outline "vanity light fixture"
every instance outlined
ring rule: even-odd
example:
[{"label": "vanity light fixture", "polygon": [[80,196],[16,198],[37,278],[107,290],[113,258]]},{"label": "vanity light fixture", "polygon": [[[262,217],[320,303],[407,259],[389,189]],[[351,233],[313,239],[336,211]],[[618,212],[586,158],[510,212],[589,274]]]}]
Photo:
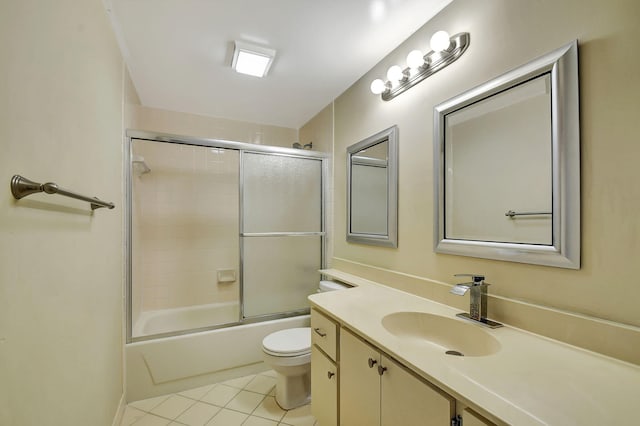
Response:
[{"label": "vanity light fixture", "polygon": [[231,66],[236,72],[253,76],[260,77],[266,76],[275,56],[275,50],[255,45],[240,41],[234,41],[234,52]]},{"label": "vanity light fixture", "polygon": [[399,65],[394,65],[389,68],[387,74],[387,80],[375,79],[371,84],[370,89],[372,93],[379,95],[387,102],[458,59],[466,50],[470,42],[470,34],[465,32],[451,36],[445,31],[438,31],[431,36],[430,45],[431,51],[424,56],[420,50],[412,50],[407,57],[407,67],[403,70]]},{"label": "vanity light fixture", "polygon": [[419,50],[412,50],[407,56],[407,63],[412,75],[416,72],[425,64],[425,60],[423,52]]},{"label": "vanity light fixture", "polygon": [[438,31],[433,34],[430,40],[430,45],[431,49],[435,52],[439,52],[447,50],[451,47],[451,42],[449,34],[445,31]]},{"label": "vanity light fixture", "polygon": [[389,82],[391,82],[392,86],[396,86],[399,82],[405,78],[405,75],[401,67],[397,65],[392,65],[388,70],[386,75]]}]

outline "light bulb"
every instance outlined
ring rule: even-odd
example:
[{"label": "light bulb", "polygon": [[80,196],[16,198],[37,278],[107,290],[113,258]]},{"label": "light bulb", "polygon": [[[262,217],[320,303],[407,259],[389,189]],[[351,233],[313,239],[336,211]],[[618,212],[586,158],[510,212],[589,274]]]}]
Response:
[{"label": "light bulb", "polygon": [[397,65],[394,65],[389,68],[387,72],[387,79],[393,82],[397,82],[403,79],[404,77],[403,71],[402,71],[401,67]]},{"label": "light bulb", "polygon": [[378,95],[382,93],[386,90],[386,86],[385,82],[381,79],[376,79],[370,84],[370,89],[373,94]]},{"label": "light bulb", "polygon": [[449,48],[451,43],[449,34],[445,31],[438,31],[434,33],[430,40],[430,47],[434,52],[438,52],[446,50]]},{"label": "light bulb", "polygon": [[419,50],[413,50],[408,54],[407,59],[407,65],[412,69],[416,69],[420,67],[424,64],[424,60],[423,53]]}]

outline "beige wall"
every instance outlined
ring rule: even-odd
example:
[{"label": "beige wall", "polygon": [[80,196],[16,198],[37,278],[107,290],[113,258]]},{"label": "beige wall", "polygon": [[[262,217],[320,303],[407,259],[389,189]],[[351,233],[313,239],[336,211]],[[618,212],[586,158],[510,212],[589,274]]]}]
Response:
[{"label": "beige wall", "polygon": [[134,108],[141,105],[137,91],[129,73],[127,68],[125,73],[124,80],[124,100],[125,106],[124,110],[125,118],[125,126],[131,125],[134,117],[135,117]]},{"label": "beige wall", "polygon": [[333,104],[330,104],[322,110],[311,120],[302,127],[299,131],[299,137],[300,143],[304,145],[306,144],[313,143],[313,150],[330,153],[333,152]]},{"label": "beige wall", "polygon": [[[0,424],[13,426],[40,425],[111,425],[123,392],[122,371],[122,293],[123,260],[122,217],[122,142],[123,65],[107,16],[100,1],[72,0],[56,1],[22,0],[1,2],[0,11],[0,141],[2,148],[0,156],[0,348]],[[114,210],[100,209],[92,214],[88,203],[53,195],[37,194],[16,202],[9,191],[9,179],[16,173],[40,182],[53,181],[68,189],[114,202]]]},{"label": "beige wall", "polygon": [[[635,54],[635,42],[640,36],[640,3],[632,0],[607,2],[575,0],[490,0],[484,1],[456,0],[335,100],[335,215],[334,265],[365,271],[357,263],[376,267],[400,273],[407,277],[424,278],[447,283],[457,282],[452,274],[470,272],[487,274],[491,293],[509,298],[615,321],[640,327],[640,317],[636,261],[640,248],[640,223],[636,214],[640,207],[640,187],[637,183],[637,143],[640,88],[640,57]],[[433,106],[577,38],[579,42],[581,115],[582,211],[582,269],[577,271],[433,253],[433,195],[432,156]],[[400,164],[399,249],[392,249],[345,243],[345,147],[394,124],[399,126]],[[471,35],[470,49],[456,62],[388,103],[369,92],[370,81],[384,75],[390,65],[403,62],[406,54],[417,47],[427,51],[429,37],[440,28],[453,34],[467,30]],[[453,296],[445,300],[463,307],[462,299]],[[317,126],[318,117],[304,127]]]},{"label": "beige wall", "polygon": [[[333,153],[333,149],[334,137],[333,133],[334,113],[333,102],[323,109],[307,123],[299,129],[299,139],[301,144],[313,143],[313,150],[329,153]],[[325,211],[326,247],[326,253],[327,263],[333,256],[333,246],[334,230],[333,221],[334,215],[333,211],[334,207],[333,186],[334,161],[331,157],[328,162],[327,197],[325,204],[326,212]]]},{"label": "beige wall", "polygon": [[298,141],[298,133],[296,129],[245,122],[193,114],[157,109],[135,104],[133,101],[128,107],[128,128],[139,130],[204,138],[209,138],[291,148],[293,143]]}]

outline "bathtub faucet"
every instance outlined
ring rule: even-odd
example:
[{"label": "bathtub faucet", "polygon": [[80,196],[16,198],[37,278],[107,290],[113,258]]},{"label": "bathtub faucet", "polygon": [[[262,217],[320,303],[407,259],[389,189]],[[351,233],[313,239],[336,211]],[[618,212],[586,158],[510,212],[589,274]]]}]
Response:
[{"label": "bathtub faucet", "polygon": [[501,327],[502,324],[487,319],[487,288],[489,284],[485,282],[485,276],[474,274],[456,274],[455,277],[472,277],[472,282],[457,284],[450,290],[450,293],[462,296],[470,291],[470,306],[469,313],[462,313],[456,315],[461,317],[491,328]]}]

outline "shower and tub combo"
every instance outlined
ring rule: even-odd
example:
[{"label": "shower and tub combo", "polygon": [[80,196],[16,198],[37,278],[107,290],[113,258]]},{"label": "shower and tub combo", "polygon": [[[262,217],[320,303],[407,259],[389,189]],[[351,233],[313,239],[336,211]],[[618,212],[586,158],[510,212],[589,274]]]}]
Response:
[{"label": "shower and tub combo", "polygon": [[271,333],[286,329],[308,327],[309,321],[307,296],[317,290],[325,255],[325,227],[324,212],[327,165],[327,155],[317,152],[216,140],[128,131],[126,155],[127,183],[127,322],[126,368],[127,400],[132,401],[191,388],[264,370],[262,340]]}]

